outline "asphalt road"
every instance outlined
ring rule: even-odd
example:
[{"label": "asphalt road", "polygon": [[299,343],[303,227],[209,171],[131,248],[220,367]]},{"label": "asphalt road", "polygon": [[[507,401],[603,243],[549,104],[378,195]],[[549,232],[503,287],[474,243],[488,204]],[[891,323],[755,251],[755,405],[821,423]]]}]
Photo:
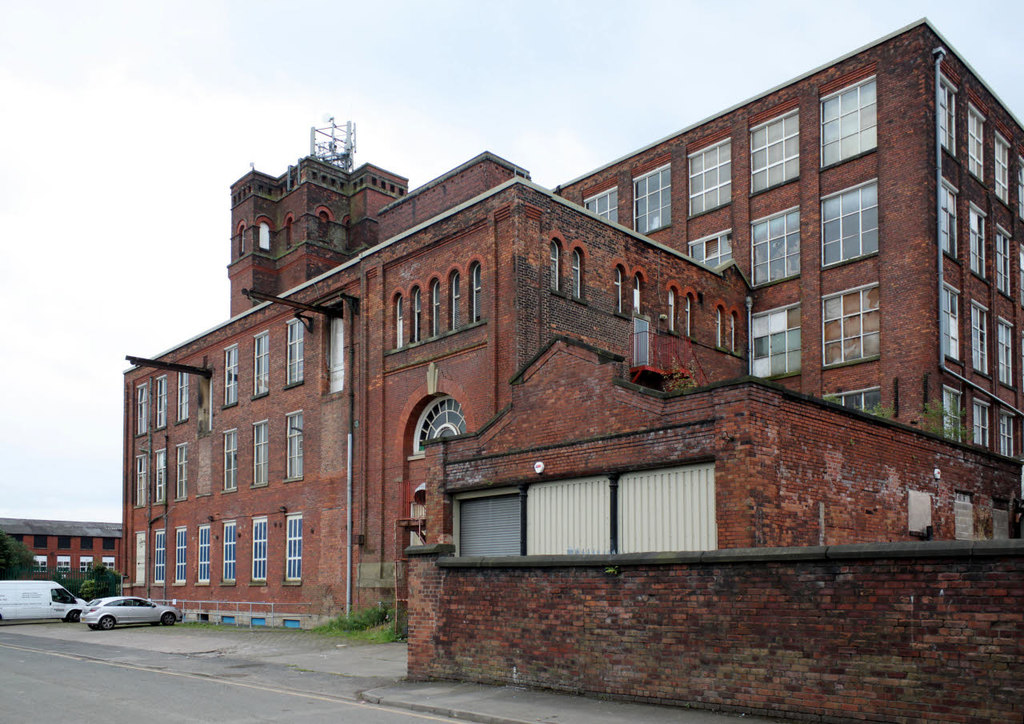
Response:
[{"label": "asphalt road", "polygon": [[54,623],[20,625],[7,623],[0,625],[0,719],[6,724],[46,721],[163,723],[168,722],[350,722],[354,724],[380,724],[453,721],[437,716],[383,707],[358,701],[357,692],[392,682],[404,674],[404,649],[401,645],[355,646],[302,632],[195,629],[181,626],[120,628],[110,632],[92,632],[83,625]]}]

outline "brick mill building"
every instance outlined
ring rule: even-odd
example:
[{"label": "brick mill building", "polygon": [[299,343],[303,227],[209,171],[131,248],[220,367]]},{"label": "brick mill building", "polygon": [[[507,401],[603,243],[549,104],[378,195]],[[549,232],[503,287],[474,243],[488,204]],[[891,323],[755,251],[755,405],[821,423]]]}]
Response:
[{"label": "brick mill building", "polygon": [[461,555],[584,554],[1012,536],[1016,531],[1024,368],[1024,128],[925,20],[550,191],[533,183],[524,169],[486,152],[413,191],[395,172],[316,152],[276,177],[252,170],[231,186],[231,319],[152,358],[135,358],[125,377],[124,527],[127,566],[132,592],[196,602],[196,610],[227,610],[229,602],[271,602],[310,619],[404,595],[402,553],[410,543],[454,543]]}]

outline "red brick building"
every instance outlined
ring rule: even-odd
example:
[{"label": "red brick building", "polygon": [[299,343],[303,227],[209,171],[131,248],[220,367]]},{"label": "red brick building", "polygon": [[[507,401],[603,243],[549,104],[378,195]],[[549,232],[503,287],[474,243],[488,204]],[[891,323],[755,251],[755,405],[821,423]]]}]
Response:
[{"label": "red brick building", "polygon": [[36,519],[0,518],[0,529],[33,551],[35,569],[66,572],[86,572],[97,564],[102,564],[111,569],[121,571],[122,541],[122,529],[120,523],[44,520]]},{"label": "red brick building", "polygon": [[210,612],[229,602],[273,602],[309,619],[402,594],[402,552],[410,542],[457,543],[462,553],[598,553],[1010,535],[1019,486],[1022,285],[1024,129],[927,23],[922,22],[551,191],[532,184],[526,171],[487,152],[411,192],[402,176],[366,164],[353,171],[311,156],[276,178],[253,170],[232,185],[231,315],[227,322],[130,369],[125,375],[125,552],[134,592],[195,602]]}]

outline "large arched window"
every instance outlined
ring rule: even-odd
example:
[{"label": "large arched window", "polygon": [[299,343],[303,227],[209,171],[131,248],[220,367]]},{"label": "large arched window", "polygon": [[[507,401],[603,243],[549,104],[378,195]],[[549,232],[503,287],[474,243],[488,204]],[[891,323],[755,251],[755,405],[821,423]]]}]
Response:
[{"label": "large arched window", "polygon": [[454,271],[451,275],[450,280],[450,302],[451,324],[451,330],[454,331],[459,327],[460,321],[459,309],[461,297],[460,286],[460,275],[458,271]]},{"label": "large arched window", "polygon": [[454,436],[464,434],[466,430],[465,420],[461,406],[453,397],[441,397],[426,408],[421,416],[416,429],[415,448],[416,453],[423,452],[425,442],[433,439]]},{"label": "large arched window", "polygon": [[578,249],[574,249],[572,257],[572,291],[573,297],[578,299],[582,297],[582,283],[583,263],[582,254]]},{"label": "large arched window", "polygon": [[482,282],[481,265],[478,263],[473,263],[470,268],[471,299],[470,302],[470,322],[476,322],[480,321],[482,317],[481,302]]},{"label": "large arched window", "polygon": [[550,287],[552,291],[559,291],[560,287],[560,248],[557,242],[552,241],[550,245]]},{"label": "large arched window", "polygon": [[440,282],[436,279],[431,283],[430,292],[431,318],[431,336],[435,337],[439,335],[441,331],[441,297]]},{"label": "large arched window", "polygon": [[395,343],[396,348],[400,348],[404,346],[404,327],[403,304],[403,300],[401,295],[397,295],[395,299]]}]

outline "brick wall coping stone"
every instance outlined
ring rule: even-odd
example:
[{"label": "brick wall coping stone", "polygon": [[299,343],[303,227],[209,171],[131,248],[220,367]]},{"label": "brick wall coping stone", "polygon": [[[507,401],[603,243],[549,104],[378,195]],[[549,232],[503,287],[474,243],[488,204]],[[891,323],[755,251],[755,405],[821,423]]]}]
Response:
[{"label": "brick wall coping stone", "polygon": [[1002,556],[1024,557],[1024,539],[1008,540],[915,542],[903,543],[867,543],[826,546],[724,549],[709,551],[660,552],[608,555],[545,555],[523,556],[454,556],[455,546],[448,544],[407,547],[406,556],[438,555],[437,565],[444,568],[523,568],[598,567],[634,565],[708,564],[788,562],[795,561],[833,561],[867,559],[944,558],[976,558]]}]

